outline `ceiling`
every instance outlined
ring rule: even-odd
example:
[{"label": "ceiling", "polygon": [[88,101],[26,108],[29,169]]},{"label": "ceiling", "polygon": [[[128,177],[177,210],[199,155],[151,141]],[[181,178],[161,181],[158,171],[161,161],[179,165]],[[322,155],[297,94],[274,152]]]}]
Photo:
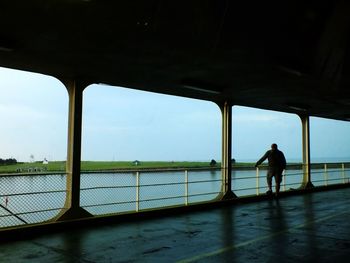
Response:
[{"label": "ceiling", "polygon": [[0,2],[0,66],[47,74],[62,79],[73,79],[94,83],[101,83],[220,102],[229,101],[233,104],[350,121],[350,38],[350,1],[342,0],[243,0],[239,1],[229,0],[131,0],[127,1],[111,0],[9,0]]}]

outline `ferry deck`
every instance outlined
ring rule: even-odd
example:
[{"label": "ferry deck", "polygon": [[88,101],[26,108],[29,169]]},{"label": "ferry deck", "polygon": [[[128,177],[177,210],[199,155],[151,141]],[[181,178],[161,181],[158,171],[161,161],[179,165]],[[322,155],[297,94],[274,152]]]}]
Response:
[{"label": "ferry deck", "polygon": [[322,191],[290,196],[282,196],[278,199],[271,199],[267,198],[260,201],[226,205],[189,212],[163,214],[159,216],[114,222],[91,224],[85,227],[79,228],[70,227],[66,230],[37,234],[29,237],[23,236],[18,237],[9,242],[0,244],[0,256],[1,262],[144,262],[330,262],[348,262],[350,254],[350,188]]}]

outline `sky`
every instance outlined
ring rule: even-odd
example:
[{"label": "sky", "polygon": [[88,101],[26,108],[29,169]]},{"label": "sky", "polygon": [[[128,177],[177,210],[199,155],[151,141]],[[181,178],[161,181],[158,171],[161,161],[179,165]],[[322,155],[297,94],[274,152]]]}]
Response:
[{"label": "sky", "polygon": [[[218,106],[211,102],[103,85],[94,84],[84,89],[83,100],[82,160],[101,161],[200,161],[221,160],[221,113]],[[68,94],[63,84],[53,77],[22,71],[0,68],[0,116],[2,123],[0,130],[0,159],[13,158],[26,162],[32,160],[31,156],[37,161],[44,160],[66,160],[67,148],[68,104]],[[301,161],[301,121],[297,115],[238,106],[233,106],[232,157],[239,161],[256,161],[270,148],[271,143],[277,143],[289,161]],[[336,159],[350,162],[350,123],[311,117],[310,121],[311,141],[311,157],[313,161]]]}]

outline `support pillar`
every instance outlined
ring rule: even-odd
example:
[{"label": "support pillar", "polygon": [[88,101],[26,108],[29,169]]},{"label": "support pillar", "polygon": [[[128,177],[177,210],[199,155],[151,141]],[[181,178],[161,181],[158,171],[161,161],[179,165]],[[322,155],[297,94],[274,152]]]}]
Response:
[{"label": "support pillar", "polygon": [[57,221],[67,220],[93,216],[88,212],[80,207],[80,173],[81,151],[82,114],[82,105],[83,91],[86,86],[75,81],[66,81],[65,84],[68,91],[69,97],[68,136],[67,163],[66,162],[67,183],[66,187],[67,192],[64,212],[58,216]]},{"label": "support pillar", "polygon": [[222,199],[226,200],[229,199],[238,198],[232,191],[232,163],[231,165],[232,157],[232,105],[226,101],[221,108],[222,114],[222,167],[223,189],[223,195]]},{"label": "support pillar", "polygon": [[309,116],[299,116],[301,120],[302,124],[302,148],[303,168],[303,181],[301,187],[301,188],[305,189],[314,187],[311,180],[311,173],[310,152],[310,131]]}]

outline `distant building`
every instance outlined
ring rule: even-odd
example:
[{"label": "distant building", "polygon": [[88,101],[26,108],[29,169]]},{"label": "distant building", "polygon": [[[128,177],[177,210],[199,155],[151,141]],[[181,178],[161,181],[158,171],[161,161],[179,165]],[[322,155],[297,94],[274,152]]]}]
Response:
[{"label": "distant building", "polygon": [[44,157],[43,164],[48,164],[49,163],[47,159],[45,158]]},{"label": "distant building", "polygon": [[141,163],[141,162],[137,160],[135,160],[134,162],[133,160],[133,165],[137,166],[142,164]]}]

